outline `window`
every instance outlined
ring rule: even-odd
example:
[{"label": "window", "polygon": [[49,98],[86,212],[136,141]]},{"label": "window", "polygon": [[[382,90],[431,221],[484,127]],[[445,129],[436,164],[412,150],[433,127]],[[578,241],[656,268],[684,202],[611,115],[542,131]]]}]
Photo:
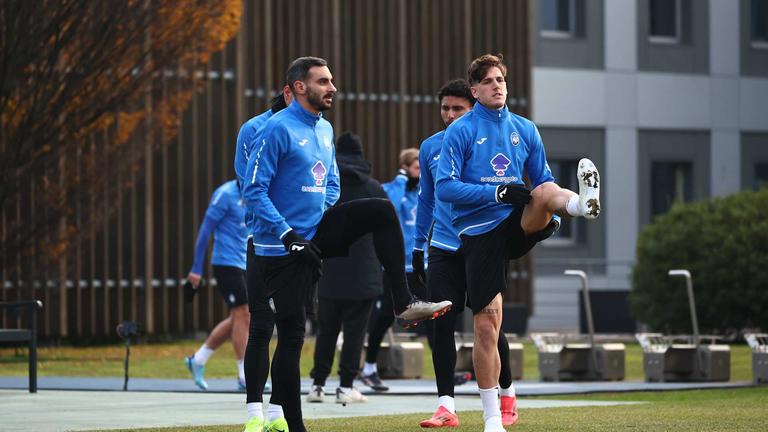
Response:
[{"label": "window", "polygon": [[752,45],[753,47],[762,48],[768,48],[768,0],[751,0],[751,8],[750,19],[751,23],[750,28],[750,34]]},{"label": "window", "polygon": [[576,25],[575,0],[540,0],[539,4],[540,24],[541,35],[545,37],[562,38],[569,38],[574,37]]},{"label": "window", "polygon": [[693,168],[691,162],[661,162],[657,161],[652,163],[651,170],[651,192],[652,215],[654,216],[666,213],[671,207],[674,202],[690,202],[693,198]]},{"label": "window", "polygon": [[[553,236],[546,240],[543,244],[554,246],[563,245],[572,245],[577,243],[578,239],[578,233],[583,231],[584,218],[563,218],[561,222],[561,227]],[[553,175],[560,187],[574,191],[578,191],[577,176],[577,160],[550,160],[549,165]]]},{"label": "window", "polygon": [[650,0],[650,12],[649,41],[655,43],[668,43],[675,44],[680,42],[681,37],[681,0]]},{"label": "window", "polygon": [[756,191],[768,185],[768,163],[755,163],[754,166],[753,190]]}]

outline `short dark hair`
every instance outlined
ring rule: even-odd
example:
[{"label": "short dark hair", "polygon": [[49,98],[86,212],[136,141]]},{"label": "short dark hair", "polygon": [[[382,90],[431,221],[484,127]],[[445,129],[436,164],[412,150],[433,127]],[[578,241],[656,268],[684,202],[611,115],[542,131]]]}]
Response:
[{"label": "short dark hair", "polygon": [[468,69],[468,79],[470,84],[473,85],[478,84],[485,76],[490,68],[494,67],[498,67],[505,78],[507,74],[507,67],[503,62],[503,58],[502,54],[485,54],[473,60]]},{"label": "short dark hair", "polygon": [[437,95],[440,104],[445,96],[452,96],[462,98],[467,100],[470,104],[474,104],[475,100],[471,92],[468,82],[464,79],[453,79],[444,84],[439,90]]},{"label": "short dark hair", "polygon": [[289,66],[286,72],[286,83],[290,86],[291,91],[295,91],[294,86],[295,81],[304,81],[307,79],[309,71],[312,67],[318,67],[327,66],[326,60],[321,58],[308,56],[309,57],[301,57],[294,60]]}]

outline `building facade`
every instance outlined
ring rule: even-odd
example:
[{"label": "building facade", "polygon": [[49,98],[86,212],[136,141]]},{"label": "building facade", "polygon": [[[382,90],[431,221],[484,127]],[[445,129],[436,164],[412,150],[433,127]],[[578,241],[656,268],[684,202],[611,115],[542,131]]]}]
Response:
[{"label": "building facade", "polygon": [[757,188],[768,182],[768,0],[539,0],[531,6],[532,76],[532,118],[540,129],[552,168],[562,186],[575,186],[575,163],[583,155],[592,158],[601,170],[603,213],[596,223],[577,220],[567,223],[559,235],[536,249],[534,313],[528,326],[532,330],[576,330],[578,326],[577,296],[580,282],[561,276],[564,268],[579,268],[589,272],[592,289],[629,291],[638,233],[656,215],[666,212],[673,201],[695,201]]}]

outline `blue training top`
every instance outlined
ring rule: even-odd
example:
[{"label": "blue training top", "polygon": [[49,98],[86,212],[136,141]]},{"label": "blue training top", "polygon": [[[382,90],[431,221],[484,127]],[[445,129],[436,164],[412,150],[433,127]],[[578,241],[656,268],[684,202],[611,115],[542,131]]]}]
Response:
[{"label": "blue training top", "polygon": [[420,188],[416,224],[414,238],[414,249],[424,250],[431,228],[432,230],[430,245],[446,251],[456,251],[460,245],[460,240],[451,224],[451,207],[449,203],[440,200],[435,197],[435,189],[434,180],[436,176],[445,130],[442,130],[423,141],[420,147],[419,156],[421,175],[419,184]]},{"label": "blue training top", "polygon": [[214,265],[229,266],[245,269],[246,265],[247,230],[244,220],[245,209],[235,180],[231,180],[218,187],[213,194],[211,201],[207,209],[196,240],[194,262],[190,271],[197,274],[201,274],[205,258],[205,254],[211,233],[214,235],[214,244],[210,263]]},{"label": "blue training top", "polygon": [[314,236],[324,211],[336,202],[340,194],[340,183],[333,142],[333,130],[331,124],[320,115],[314,115],[303,109],[296,100],[285,109],[273,115],[268,121],[257,138],[255,148],[248,159],[245,180],[242,191],[249,211],[253,214],[252,235],[256,255],[269,256],[288,255],[280,239],[292,229],[309,240]]},{"label": "blue training top", "polygon": [[416,217],[419,193],[417,187],[410,191],[406,191],[407,177],[399,173],[392,181],[382,185],[394,207],[400,223],[404,238],[405,254],[405,262],[406,272],[412,272],[412,254],[414,243],[414,235],[416,224]]},{"label": "blue training top", "polygon": [[543,183],[555,181],[548,166],[541,137],[534,123],[527,119],[509,112],[506,106],[499,110],[489,109],[477,102],[473,108],[451,124],[446,131],[439,159],[436,181],[436,193],[438,199],[451,203],[451,217],[452,225],[459,235],[464,234],[472,236],[486,233],[494,228],[509,215],[512,205],[497,203],[495,198],[497,186],[509,183],[523,184],[523,173],[526,169],[533,188]]},{"label": "blue training top", "polygon": [[[253,150],[256,142],[257,136],[261,131],[269,118],[273,115],[272,108],[250,119],[243,124],[238,134],[234,163],[236,177],[240,185],[244,185],[248,159]],[[250,211],[245,211],[245,223],[249,228],[252,224],[252,215]]]}]

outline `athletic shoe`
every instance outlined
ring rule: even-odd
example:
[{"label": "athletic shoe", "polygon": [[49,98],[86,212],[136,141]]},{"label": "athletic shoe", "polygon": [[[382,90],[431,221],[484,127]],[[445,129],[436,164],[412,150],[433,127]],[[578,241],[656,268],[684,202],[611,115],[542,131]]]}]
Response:
[{"label": "athletic shoe", "polygon": [[239,377],[237,379],[237,387],[238,391],[244,391],[247,389],[246,380]]},{"label": "athletic shoe", "polygon": [[400,325],[406,328],[412,327],[423,321],[434,319],[444,314],[451,309],[453,303],[448,300],[437,303],[428,302],[414,299],[406,308],[404,311],[397,315],[400,321]]},{"label": "athletic shoe", "polygon": [[345,406],[350,403],[364,403],[368,402],[368,398],[360,393],[358,389],[352,386],[351,390],[344,391],[340,388],[336,388],[336,403],[339,403]]},{"label": "athletic shoe", "polygon": [[599,197],[600,179],[599,172],[591,160],[584,158],[578,162],[577,179],[579,183],[579,204],[580,208],[584,213],[584,217],[588,219],[594,219],[598,217],[601,211]]},{"label": "athletic shoe", "polygon": [[453,380],[454,386],[457,386],[462,385],[466,383],[472,379],[472,373],[468,372],[455,372],[454,375]]},{"label": "athletic shoe", "polygon": [[195,383],[199,388],[203,390],[207,390],[208,385],[204,378],[205,366],[197,364],[194,360],[194,357],[190,356],[185,358],[185,363],[189,371],[192,375],[193,379]]},{"label": "athletic shoe", "polygon": [[255,416],[250,418],[246,424],[243,432],[263,432],[264,428],[264,419]]},{"label": "athletic shoe", "polygon": [[311,389],[306,398],[306,401],[310,403],[320,403],[324,402],[324,390],[323,386],[317,385],[313,385]]},{"label": "athletic shoe", "polygon": [[288,432],[289,430],[287,422],[283,416],[270,422],[266,422],[264,426],[264,432]]},{"label": "athletic shoe", "polygon": [[460,424],[458,416],[442,406],[439,407],[430,419],[424,420],[419,423],[420,427],[425,428],[454,427],[458,427]]},{"label": "athletic shoe", "polygon": [[484,426],[483,432],[506,432],[502,424],[501,418],[495,416],[491,417],[485,421]]},{"label": "athletic shoe", "polygon": [[379,392],[384,392],[389,390],[389,387],[385,385],[376,372],[366,375],[360,374],[359,378],[363,384],[369,387],[373,390]]},{"label": "athletic shoe", "polygon": [[502,418],[502,424],[505,426],[509,426],[513,425],[518,422],[519,417],[516,400],[516,396],[501,396],[500,401],[500,407]]}]

